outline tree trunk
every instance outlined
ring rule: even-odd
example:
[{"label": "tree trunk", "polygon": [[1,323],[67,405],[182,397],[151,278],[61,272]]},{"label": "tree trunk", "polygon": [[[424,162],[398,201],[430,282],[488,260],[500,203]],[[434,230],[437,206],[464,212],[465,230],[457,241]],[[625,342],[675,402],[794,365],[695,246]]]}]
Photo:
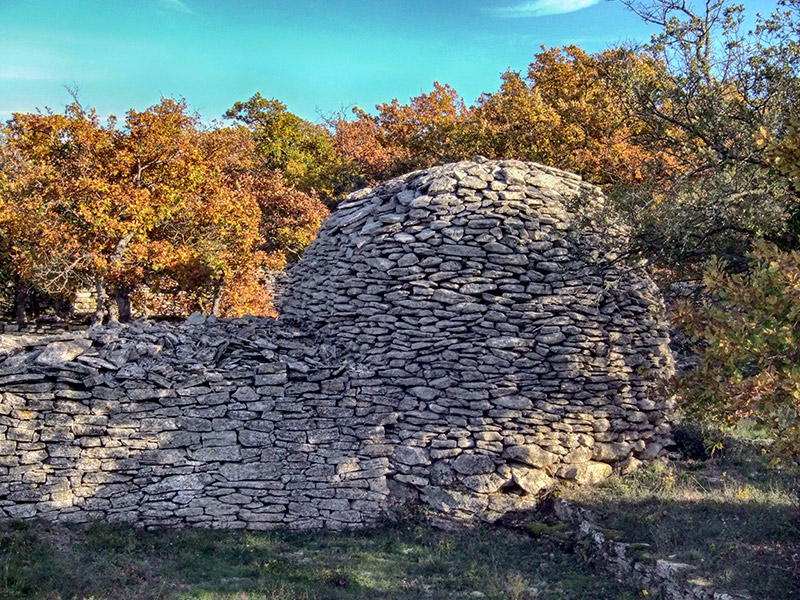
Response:
[{"label": "tree trunk", "polygon": [[30,293],[30,289],[28,285],[17,280],[15,295],[15,312],[16,322],[19,327],[25,326],[26,322],[26,304]]},{"label": "tree trunk", "polygon": [[[116,288],[113,302],[110,297],[106,299],[106,312],[108,316],[109,322],[126,322],[130,321],[131,313],[130,301],[129,297],[130,291],[126,285],[119,284]],[[110,259],[111,264],[116,267],[121,265],[124,254],[130,242],[134,236],[133,232],[128,232],[119,240]]]},{"label": "tree trunk", "polygon": [[115,294],[115,297],[106,296],[104,305],[105,311],[107,318],[108,323],[119,323],[119,313]]},{"label": "tree trunk", "polygon": [[98,277],[95,282],[96,300],[96,308],[91,318],[91,325],[102,325],[106,312],[106,292],[105,283],[102,278]]},{"label": "tree trunk", "polygon": [[224,286],[224,277],[219,279],[215,288],[211,310],[211,316],[219,317],[220,307],[222,295],[222,290]]},{"label": "tree trunk", "polygon": [[130,296],[130,289],[126,286],[121,286],[117,289],[116,296],[117,309],[120,322],[126,323],[131,321],[132,315]]},{"label": "tree trunk", "polygon": [[35,292],[34,290],[30,290],[29,297],[30,311],[33,319],[35,320],[39,318],[42,314],[42,304],[41,306],[42,299],[40,294]]}]

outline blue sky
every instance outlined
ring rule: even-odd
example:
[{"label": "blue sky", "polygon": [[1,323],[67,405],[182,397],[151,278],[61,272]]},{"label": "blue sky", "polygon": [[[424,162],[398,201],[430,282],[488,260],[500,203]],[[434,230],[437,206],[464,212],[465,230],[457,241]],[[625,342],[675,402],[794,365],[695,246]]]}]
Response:
[{"label": "blue sky", "polygon": [[[83,105],[96,107],[101,115],[123,115],[128,108],[143,109],[157,102],[162,95],[184,97],[207,121],[218,117],[237,100],[245,100],[257,91],[285,102],[290,110],[310,120],[354,104],[371,111],[375,104],[397,97],[402,101],[429,89],[435,80],[452,85],[471,103],[483,91],[495,91],[506,68],[523,70],[541,45],[556,46],[574,43],[591,52],[629,40],[648,40],[650,30],[618,2],[599,0],[41,0],[0,0],[0,119],[6,120],[13,111],[31,111],[48,106],[59,112],[70,99],[64,87],[77,85]],[[771,12],[773,2],[754,0],[746,3],[749,12]]]}]

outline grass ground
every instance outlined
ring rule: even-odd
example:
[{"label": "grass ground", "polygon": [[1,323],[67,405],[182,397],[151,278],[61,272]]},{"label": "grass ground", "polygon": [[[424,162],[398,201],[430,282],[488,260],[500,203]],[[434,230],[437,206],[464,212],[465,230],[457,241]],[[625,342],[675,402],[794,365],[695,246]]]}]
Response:
[{"label": "grass ground", "polygon": [[0,598],[33,600],[176,599],[228,600],[351,599],[447,599],[630,600],[637,595],[580,562],[577,557],[546,542],[507,531],[486,527],[449,532],[432,529],[422,523],[411,521],[374,530],[344,533],[279,531],[256,533],[197,530],[143,531],[124,526],[95,525],[85,528],[37,524],[0,523]]},{"label": "grass ground", "polygon": [[687,579],[708,583],[731,592],[746,593],[758,600],[800,598],[800,468],[785,465],[778,467],[770,463],[763,451],[764,445],[744,437],[728,439],[722,449],[709,458],[694,458],[654,464],[626,476],[614,476],[599,487],[563,490],[562,497],[590,509],[601,526],[610,529],[610,535],[621,541],[650,544],[639,548],[643,554],[697,566],[695,570],[687,572]]}]

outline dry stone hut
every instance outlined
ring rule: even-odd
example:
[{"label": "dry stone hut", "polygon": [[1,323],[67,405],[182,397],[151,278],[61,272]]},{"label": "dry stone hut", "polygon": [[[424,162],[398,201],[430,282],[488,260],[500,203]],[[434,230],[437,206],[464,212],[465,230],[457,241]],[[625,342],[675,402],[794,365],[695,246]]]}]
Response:
[{"label": "dry stone hut", "polygon": [[536,164],[478,159],[412,173],[351,196],[324,224],[317,239],[294,270],[281,310],[282,320],[310,333],[318,340],[338,345],[353,359],[375,369],[376,401],[395,407],[399,419],[388,434],[394,449],[392,482],[404,484],[430,504],[444,511],[499,513],[532,499],[556,477],[592,484],[610,473],[612,464],[657,456],[668,436],[670,412],[657,391],[673,370],[667,329],[656,287],[643,272],[621,260],[626,241],[625,230],[608,217],[601,192],[576,176]]},{"label": "dry stone hut", "polygon": [[671,406],[658,392],[672,368],[662,304],[642,268],[624,261],[625,231],[608,218],[600,192],[572,175],[535,164],[477,159],[416,172],[351,196],[323,226],[317,239],[293,270],[278,319],[208,319],[196,314],[180,326],[146,321],[51,336],[3,336],[0,340],[0,518],[127,521],[146,526],[181,525],[258,529],[280,525],[301,528],[360,526],[376,522],[397,502],[423,502],[442,515],[458,519],[490,519],[531,504],[558,478],[589,484],[605,477],[615,464],[625,468],[660,453],[669,436]]}]

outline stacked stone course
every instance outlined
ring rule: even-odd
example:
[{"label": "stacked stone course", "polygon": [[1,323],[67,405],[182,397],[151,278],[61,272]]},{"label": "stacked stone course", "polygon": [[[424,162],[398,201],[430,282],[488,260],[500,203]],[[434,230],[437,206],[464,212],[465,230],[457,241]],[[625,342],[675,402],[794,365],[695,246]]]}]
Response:
[{"label": "stacked stone course", "polygon": [[382,423],[393,416],[385,407],[373,403],[358,388],[359,379],[370,374],[332,356],[325,346],[312,344],[299,333],[276,329],[268,319],[208,320],[196,317],[184,326],[144,323],[43,338],[35,336],[7,336],[4,351],[10,355],[0,367],[0,518],[43,518],[81,522],[93,519],[133,522],[142,525],[190,525],[256,529],[279,525],[301,528],[338,528],[373,523],[383,512],[388,492],[385,476],[391,451],[383,442]]},{"label": "stacked stone course", "polygon": [[240,528],[360,526],[376,522],[394,503],[420,501],[452,519],[495,518],[510,510],[529,507],[558,477],[588,484],[660,453],[669,436],[671,406],[658,387],[673,371],[663,307],[654,286],[639,266],[623,261],[627,232],[608,218],[601,192],[572,175],[530,163],[476,160],[416,172],[351,196],[330,218],[291,275],[277,322],[267,319],[206,319],[196,314],[180,326],[144,322],[51,336],[4,336],[0,345],[0,517],[84,521],[96,518],[154,525],[196,525]]}]

